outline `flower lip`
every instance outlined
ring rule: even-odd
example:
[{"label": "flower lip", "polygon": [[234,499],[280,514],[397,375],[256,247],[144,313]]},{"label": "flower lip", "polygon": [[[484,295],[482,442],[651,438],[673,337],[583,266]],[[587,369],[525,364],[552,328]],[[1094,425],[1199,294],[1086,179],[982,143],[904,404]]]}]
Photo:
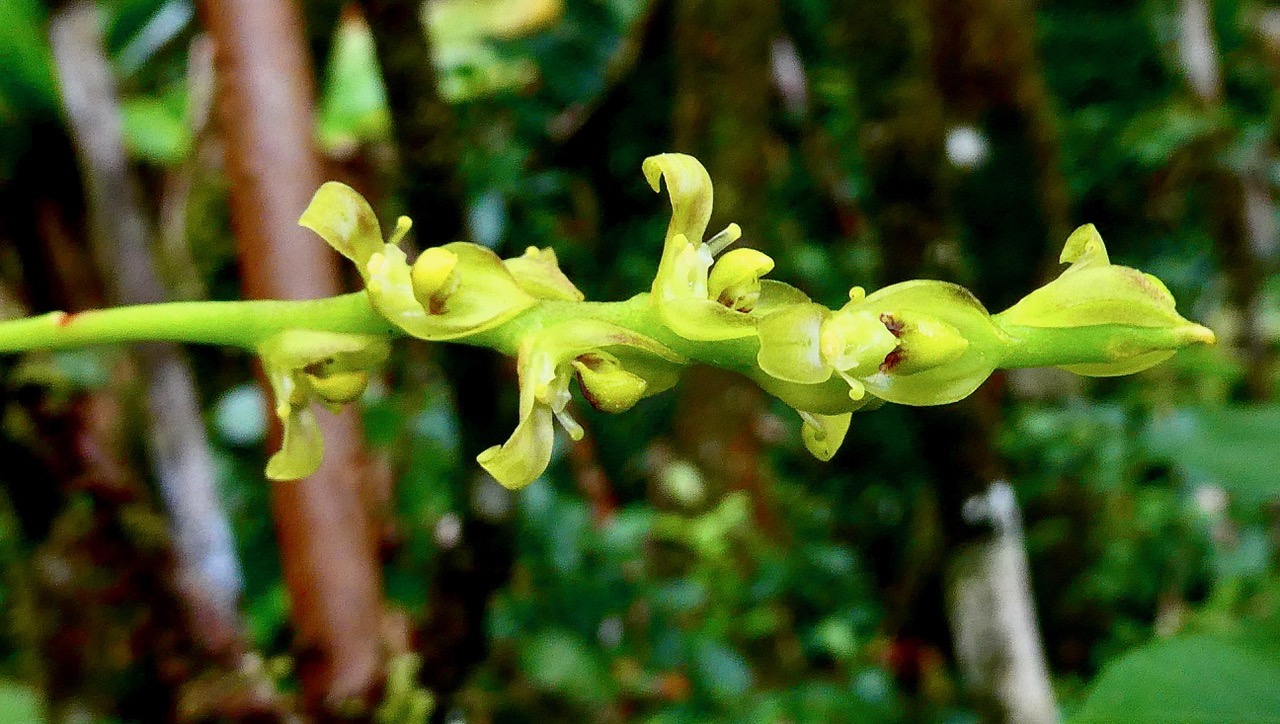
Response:
[{"label": "flower lip", "polygon": [[749,312],[756,306],[761,294],[760,278],[774,268],[774,261],[768,256],[756,250],[743,248],[731,251],[723,255],[710,270],[707,285],[707,296],[720,305],[739,312]]}]

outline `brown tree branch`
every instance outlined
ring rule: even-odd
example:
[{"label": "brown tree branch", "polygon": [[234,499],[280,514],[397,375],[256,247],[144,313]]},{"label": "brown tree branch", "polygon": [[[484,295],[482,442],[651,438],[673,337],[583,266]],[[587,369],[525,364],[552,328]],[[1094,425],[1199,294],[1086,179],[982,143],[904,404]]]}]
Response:
[{"label": "brown tree branch", "polygon": [[[218,87],[215,109],[226,144],[232,217],[240,253],[245,292],[248,297],[296,299],[329,295],[341,291],[336,255],[296,223],[322,178],[312,133],[314,82],[298,7],[293,0],[207,0],[201,4],[202,19],[214,40]],[[354,412],[341,415],[319,415],[327,450],[322,468],[307,480],[272,486],[272,501],[286,583],[291,596],[304,698],[311,710],[345,708],[352,702],[367,706],[381,680],[383,665],[380,631],[381,587],[368,494],[364,485],[361,434]]]}]

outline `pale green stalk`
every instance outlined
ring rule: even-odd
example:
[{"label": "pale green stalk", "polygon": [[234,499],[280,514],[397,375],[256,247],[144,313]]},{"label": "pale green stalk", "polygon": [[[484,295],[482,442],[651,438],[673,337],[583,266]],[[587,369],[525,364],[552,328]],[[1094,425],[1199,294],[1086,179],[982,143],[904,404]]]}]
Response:
[{"label": "pale green stalk", "polygon": [[233,346],[252,350],[272,335],[288,329],[296,329],[380,335],[399,335],[398,331],[372,309],[365,294],[361,292],[317,300],[279,301],[178,302],[113,308],[76,313],[54,312],[34,317],[0,322],[0,354],[36,350],[59,350],[95,345],[148,341],[163,341]]},{"label": "pale green stalk", "polygon": [[[277,301],[179,302],[114,308],[76,313],[55,312],[0,323],[0,354],[36,350],[61,350],[96,345],[151,341],[163,341],[238,347],[253,350],[276,333],[291,329],[397,337],[405,335],[375,311],[363,291],[319,300]],[[527,334],[566,321],[587,319],[608,322],[652,338],[693,361],[740,372],[753,369],[760,344],[756,336],[724,341],[690,341],[670,331],[658,317],[646,293],[621,302],[577,302],[543,301],[497,327],[451,341],[514,355]],[[1191,334],[1180,330],[1113,325],[1095,325],[1070,328],[1005,327],[1012,339],[1001,356],[1000,368],[1056,366],[1109,361],[1108,350],[1118,343],[1141,348],[1164,348],[1175,337]]]}]

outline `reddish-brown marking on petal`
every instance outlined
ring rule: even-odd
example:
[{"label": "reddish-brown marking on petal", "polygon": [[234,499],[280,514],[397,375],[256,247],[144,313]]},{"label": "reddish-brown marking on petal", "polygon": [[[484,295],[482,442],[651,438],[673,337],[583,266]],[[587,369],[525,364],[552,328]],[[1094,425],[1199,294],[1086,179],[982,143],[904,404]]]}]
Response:
[{"label": "reddish-brown marking on petal", "polygon": [[[584,398],[595,410],[602,410],[601,405],[598,399],[583,381],[581,371],[576,371],[575,375]],[[577,357],[577,361],[581,363],[593,371],[598,371],[603,364],[603,359],[597,355],[591,354],[585,354]]]},{"label": "reddish-brown marking on petal", "polygon": [[879,318],[888,330],[896,337],[901,337],[904,326],[902,322],[896,319],[891,315],[887,313],[882,313]]},{"label": "reddish-brown marking on petal", "polygon": [[879,371],[885,373],[890,373],[902,362],[904,354],[902,348],[899,347],[890,352],[885,358],[883,362],[879,367]]},{"label": "reddish-brown marking on petal", "polygon": [[61,327],[65,327],[70,325],[78,314],[72,313],[60,312],[56,322],[57,326]]}]

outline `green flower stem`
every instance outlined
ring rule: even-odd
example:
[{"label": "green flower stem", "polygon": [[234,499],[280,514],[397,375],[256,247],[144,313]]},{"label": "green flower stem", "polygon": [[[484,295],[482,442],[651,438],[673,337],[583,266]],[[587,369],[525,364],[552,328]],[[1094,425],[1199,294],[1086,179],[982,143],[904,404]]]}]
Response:
[{"label": "green flower stem", "polygon": [[[400,337],[405,335],[373,309],[366,294],[359,292],[319,300],[281,301],[182,302],[114,308],[74,313],[54,312],[29,318],[0,322],[0,353],[40,350],[59,350],[96,345],[151,341],[162,341],[233,346],[252,350],[276,333],[289,329],[297,329]],[[652,338],[692,360],[732,370],[745,371],[752,369],[759,343],[754,337],[718,342],[692,342],[673,333],[660,322],[646,293],[621,302],[577,302],[543,301],[497,327],[449,341],[489,348],[514,357],[526,333],[565,321],[591,319],[609,322]]]},{"label": "green flower stem", "polygon": [[1213,333],[1197,324],[1177,327],[1143,327],[1108,324],[1063,328],[1049,328],[1000,325],[1012,340],[1001,355],[999,367],[1007,369],[1112,362],[1138,354],[1161,350],[1175,350],[1193,343],[1213,343]]},{"label": "green flower stem", "polygon": [[[252,350],[279,331],[295,329],[400,337],[404,335],[373,309],[365,292],[316,300],[284,301],[184,302],[105,309],[73,314],[58,312],[0,323],[0,353],[66,349],[93,345],[148,341],[165,341],[233,346]],[[576,302],[544,300],[499,326],[450,341],[492,349],[515,357],[521,340],[532,332],[564,321],[590,319],[608,322],[649,337],[693,361],[751,375],[755,369],[759,342],[755,336],[723,341],[691,341],[677,335],[662,323],[647,293],[619,302]],[[1000,352],[1000,368],[1036,367],[1109,362],[1141,350],[1174,349],[1200,339],[1206,330],[1195,325],[1170,329],[1112,325],[1098,325],[1070,328],[1044,328],[1003,325],[1012,341]]]},{"label": "green flower stem", "polygon": [[147,341],[165,341],[233,346],[252,350],[269,337],[286,329],[298,329],[393,336],[401,334],[372,308],[364,292],[315,300],[281,301],[182,302],[103,309],[73,314],[54,312],[29,318],[0,322],[0,354],[33,350],[59,350],[92,345]]},{"label": "green flower stem", "polygon": [[754,369],[759,348],[758,338],[753,336],[723,341],[692,341],[675,334],[660,321],[649,294],[643,293],[621,302],[593,302],[543,301],[497,327],[452,341],[466,344],[491,348],[511,356],[518,354],[519,342],[531,332],[570,320],[594,320],[608,322],[651,338],[691,360],[733,371],[746,372]]}]

